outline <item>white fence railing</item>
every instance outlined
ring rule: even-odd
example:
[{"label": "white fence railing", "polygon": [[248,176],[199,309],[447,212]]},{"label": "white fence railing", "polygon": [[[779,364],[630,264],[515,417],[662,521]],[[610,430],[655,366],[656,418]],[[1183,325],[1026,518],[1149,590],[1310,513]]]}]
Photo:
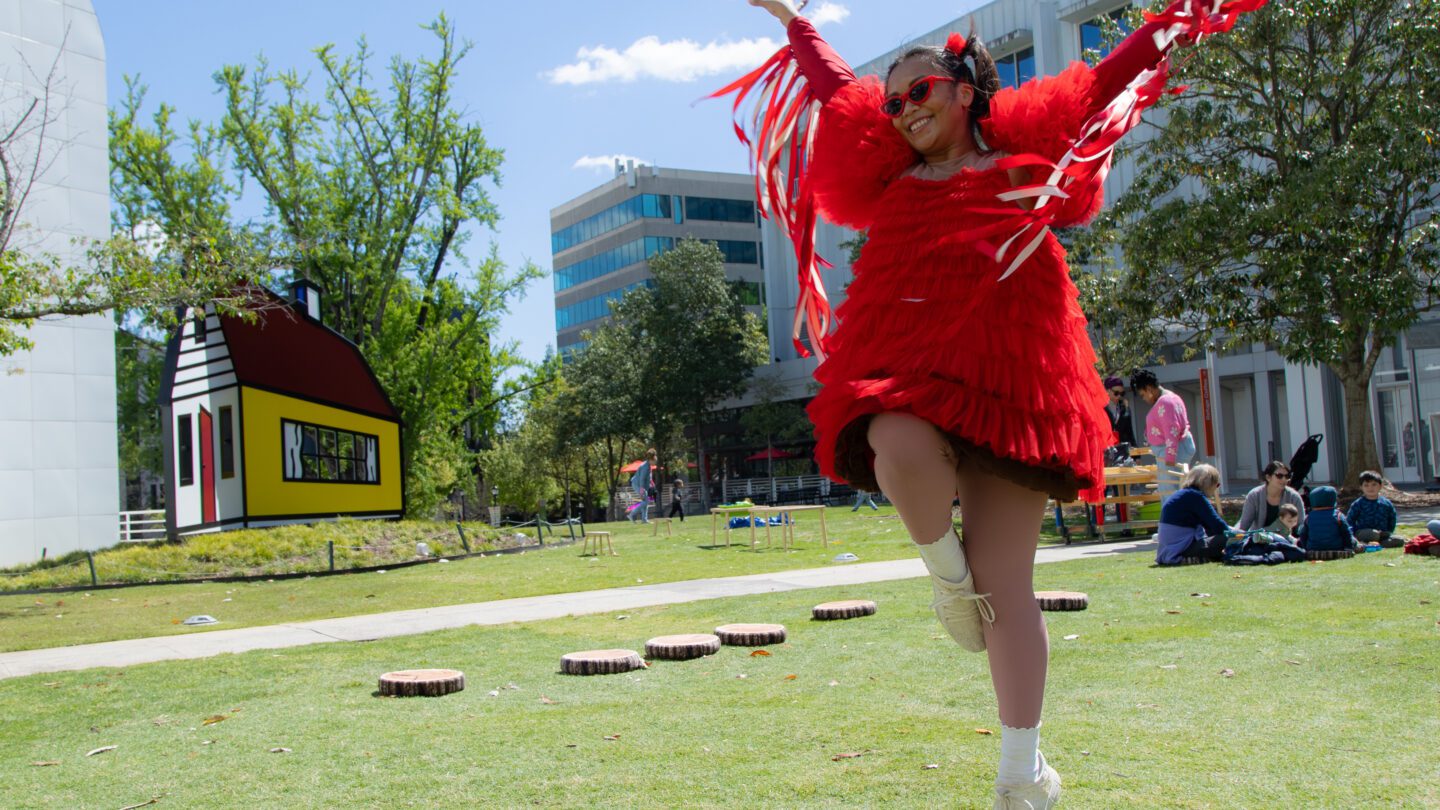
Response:
[{"label": "white fence railing", "polygon": [[119,542],[139,542],[165,539],[166,535],[165,514],[163,510],[124,511],[119,513]]},{"label": "white fence railing", "polygon": [[824,476],[814,475],[803,476],[765,477],[726,480],[724,484],[724,497],[726,502],[731,502],[741,498],[760,496],[770,499],[780,497],[789,492],[818,489],[822,496],[828,496],[831,484]]}]

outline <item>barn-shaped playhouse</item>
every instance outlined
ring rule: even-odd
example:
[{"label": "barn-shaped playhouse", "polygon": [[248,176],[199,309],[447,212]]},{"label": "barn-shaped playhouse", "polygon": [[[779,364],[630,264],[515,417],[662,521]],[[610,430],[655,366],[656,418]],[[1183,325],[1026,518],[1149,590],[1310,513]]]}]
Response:
[{"label": "barn-shaped playhouse", "polygon": [[319,289],[307,282],[297,282],[289,302],[265,289],[258,293],[269,301],[255,322],[215,314],[214,306],[189,311],[168,345],[160,399],[166,459],[166,520],[170,536],[248,527],[262,527],[350,516],[360,518],[398,518],[404,513],[400,418],[357,346],[322,323]]}]

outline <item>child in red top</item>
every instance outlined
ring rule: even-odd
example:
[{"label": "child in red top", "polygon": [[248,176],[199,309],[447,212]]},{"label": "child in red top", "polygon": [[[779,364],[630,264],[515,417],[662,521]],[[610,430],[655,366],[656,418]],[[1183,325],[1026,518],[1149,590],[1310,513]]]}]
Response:
[{"label": "child in red top", "polygon": [[[1113,144],[1164,91],[1166,52],[1176,41],[1230,28],[1238,15],[1265,0],[1181,0],[1132,35],[1094,70],[1077,62],[1058,76],[1033,80],[1018,90],[1001,90],[993,61],[978,40],[953,34],[944,49],[920,46],[900,56],[884,80],[858,79],[787,0],[750,0],[785,23],[791,44],[750,75],[719,92],[759,93],[756,169],[761,205],[790,231],[799,255],[802,293],[796,323],[809,325],[811,344],[824,358],[815,375],[823,387],[809,407],[822,472],[859,488],[884,491],[895,505],[932,576],[936,613],[953,638],[968,650],[987,650],[1003,729],[996,807],[1049,807],[1059,798],[1060,780],[1037,750],[1048,653],[1045,625],[1033,595],[1032,568],[1046,495],[1066,500],[1103,491],[1102,454],[1110,435],[1094,355],[1061,247],[1048,228],[1086,222],[1098,209]],[[815,212],[868,234],[833,335],[812,249]],[[950,503],[958,495],[964,520],[964,551],[951,525]]]}]

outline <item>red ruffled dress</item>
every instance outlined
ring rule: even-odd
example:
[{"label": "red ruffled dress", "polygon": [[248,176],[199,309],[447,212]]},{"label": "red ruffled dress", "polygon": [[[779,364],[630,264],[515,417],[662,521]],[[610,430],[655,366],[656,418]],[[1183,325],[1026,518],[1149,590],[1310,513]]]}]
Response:
[{"label": "red ruffled dress", "polygon": [[[1105,393],[1063,249],[1048,228],[1085,223],[1100,207],[1110,147],[1164,91],[1164,52],[1175,39],[1198,33],[1158,18],[1132,35],[1095,69],[1076,62],[1064,72],[997,93],[981,129],[985,145],[1011,157],[983,170],[964,169],[942,181],[907,175],[920,159],[880,109],[884,85],[873,77],[858,80],[801,17],[789,26],[790,53],[806,83],[791,106],[779,95],[796,95],[794,74],[773,73],[770,120],[761,124],[760,147],[773,142],[776,126],[800,130],[789,156],[796,169],[787,177],[772,173],[784,155],[757,155],[762,195],[785,189],[793,200],[775,212],[789,225],[801,254],[802,289],[806,275],[804,217],[813,214],[868,233],[833,334],[821,335],[826,356],[815,374],[822,388],[807,410],[815,428],[817,461],[825,475],[867,490],[878,490],[866,432],[873,414],[907,412],[936,425],[949,439],[962,467],[978,467],[1059,499],[1098,498],[1103,490],[1102,454],[1110,439]],[[996,197],[1014,189],[1007,168],[1029,167],[1037,184],[1062,189],[1033,212]],[[786,67],[784,49],[766,66],[725,90],[748,90],[766,79],[760,72]],[[817,116],[805,116],[815,102],[823,104]]]}]

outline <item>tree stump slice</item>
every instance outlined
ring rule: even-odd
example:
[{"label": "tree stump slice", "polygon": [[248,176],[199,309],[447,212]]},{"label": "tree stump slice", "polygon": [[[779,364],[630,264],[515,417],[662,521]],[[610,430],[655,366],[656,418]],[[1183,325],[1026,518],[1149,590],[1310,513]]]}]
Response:
[{"label": "tree stump slice", "polygon": [[869,600],[842,600],[818,604],[812,608],[812,617],[817,620],[839,620],[874,615],[877,609],[876,603]]},{"label": "tree stump slice", "polygon": [[731,624],[715,628],[715,633],[724,645],[743,646],[762,646],[784,642],[787,636],[785,626],[776,624]]},{"label": "tree stump slice", "polygon": [[639,654],[632,650],[620,649],[606,649],[570,653],[561,657],[561,671],[566,674],[580,675],[618,674],[642,668],[644,664]]},{"label": "tree stump slice", "polygon": [[720,638],[712,634],[680,634],[652,638],[646,642],[646,657],[654,659],[675,660],[689,660],[717,653],[721,646]]},{"label": "tree stump slice", "polygon": [[1034,594],[1041,611],[1076,611],[1088,609],[1088,595],[1081,592],[1059,591],[1038,591]]},{"label": "tree stump slice", "polygon": [[1307,559],[1323,561],[1351,558],[1355,556],[1354,550],[1348,549],[1339,549],[1337,550],[1311,550],[1307,551]]},{"label": "tree stump slice", "polygon": [[388,672],[379,677],[379,690],[383,695],[408,697],[413,696],[441,696],[454,692],[462,691],[466,685],[463,672],[450,669],[419,669]]}]

